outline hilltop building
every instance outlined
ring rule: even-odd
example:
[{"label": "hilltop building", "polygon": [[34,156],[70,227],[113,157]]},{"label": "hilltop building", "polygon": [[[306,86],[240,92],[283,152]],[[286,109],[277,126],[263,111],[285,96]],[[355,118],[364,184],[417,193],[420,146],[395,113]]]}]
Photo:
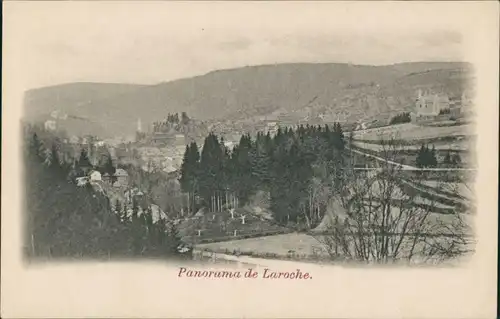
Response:
[{"label": "hilltop building", "polygon": [[275,121],[270,121],[266,123],[266,126],[264,132],[265,134],[269,133],[271,134],[275,134],[277,131],[279,127],[279,124]]},{"label": "hilltop building", "polygon": [[450,100],[447,94],[434,94],[424,93],[423,95],[421,90],[418,90],[418,94],[416,102],[416,111],[417,117],[430,117],[439,115],[440,111],[449,108],[450,104]]},{"label": "hilltop building", "polygon": [[415,108],[415,115],[414,119],[417,121],[438,119],[437,117],[441,115],[443,111],[446,111],[445,116],[456,116],[468,114],[471,111],[472,101],[464,91],[461,95],[448,96],[448,94],[442,93],[435,93],[431,94],[427,92],[422,93],[422,91],[418,90]]},{"label": "hilltop building", "polygon": [[171,135],[173,134],[167,133],[156,132],[152,134],[151,139],[150,139],[152,144],[158,146],[165,146],[172,143],[174,141],[174,137]]}]

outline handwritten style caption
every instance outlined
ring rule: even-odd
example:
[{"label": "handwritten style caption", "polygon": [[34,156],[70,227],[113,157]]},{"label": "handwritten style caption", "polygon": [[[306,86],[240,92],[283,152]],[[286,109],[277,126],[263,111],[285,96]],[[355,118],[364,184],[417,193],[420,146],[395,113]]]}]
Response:
[{"label": "handwritten style caption", "polygon": [[307,272],[303,272],[299,269],[287,272],[279,271],[274,271],[268,268],[264,268],[262,273],[249,267],[246,271],[242,271],[234,270],[236,271],[224,270],[194,270],[183,267],[179,267],[178,277],[185,278],[193,278],[236,279],[255,279],[259,278],[266,279],[284,279],[299,280],[312,279],[312,276]]}]

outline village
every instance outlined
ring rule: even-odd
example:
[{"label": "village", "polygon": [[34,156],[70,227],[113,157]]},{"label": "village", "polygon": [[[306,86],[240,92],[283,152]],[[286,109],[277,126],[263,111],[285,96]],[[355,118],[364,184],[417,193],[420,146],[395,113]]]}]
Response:
[{"label": "village", "polygon": [[[300,236],[301,245],[311,241],[310,235],[297,233],[297,228],[275,224],[267,196],[261,192],[253,201],[242,206],[233,201],[227,201],[216,209],[201,208],[196,211],[190,211],[187,196],[182,193],[178,178],[187,144],[195,142],[202,146],[202,138],[196,138],[179,129],[179,123],[186,121],[187,115],[183,113],[182,120],[171,114],[166,120],[154,123],[143,130],[141,119],[137,119],[136,141],[115,143],[92,137],[73,137],[64,140],[64,144],[73,146],[73,152],[81,146],[88,157],[87,164],[79,166],[80,171],[74,171],[70,177],[79,188],[89,185],[109,198],[114,210],[118,206],[125,209],[127,218],[131,218],[135,206],[140,215],[150,211],[154,223],[160,220],[169,220],[177,226],[184,241],[205,251],[223,252],[230,255],[240,254],[245,240],[251,242],[256,239],[270,241],[281,236]],[[383,147],[378,141],[383,135],[387,138],[396,136],[405,141],[405,153],[400,164],[411,162],[409,168],[419,170],[413,159],[422,142],[438,145],[437,163],[445,162],[445,156],[454,156],[451,150],[464,154],[468,153],[471,144],[463,144],[462,148],[451,147],[469,134],[462,129],[472,118],[471,98],[464,93],[459,97],[438,93],[423,92],[420,88],[416,93],[415,105],[407,117],[394,114],[391,120],[382,125],[372,122],[358,123],[353,131],[344,134],[353,136],[349,146],[361,159],[365,168],[375,165]],[[171,180],[169,192],[175,192],[161,201],[176,201],[175,205],[157,204],[150,190],[156,186],[146,186],[137,179],[137,173],[132,174],[131,168],[153,174],[162,174],[160,178]],[[307,248],[295,248],[291,244],[281,254],[289,258],[305,258],[311,254],[326,254],[319,244],[312,244]],[[263,118],[256,128],[258,132],[274,136],[281,125],[276,121]],[[436,205],[445,211],[453,209],[453,202],[431,187],[423,192],[443,199],[444,204]],[[236,133],[233,139],[224,141],[224,146],[230,150],[239,142]],[[278,257],[280,253],[268,248],[261,255]],[[45,129],[55,131],[55,122],[45,122]],[[103,169],[106,160],[112,161],[116,167]],[[426,136],[415,136],[414,132],[419,132],[426,126]],[[410,188],[423,190],[419,186],[407,183]],[[445,133],[446,141],[439,141],[443,136],[444,129],[452,133]],[[462,155],[464,165],[467,156]],[[299,124],[291,127],[298,130]],[[217,130],[217,126],[213,124],[212,129]],[[323,222],[318,229],[325,227]],[[460,132],[455,137],[453,132]],[[402,118],[400,122],[393,121]]]}]

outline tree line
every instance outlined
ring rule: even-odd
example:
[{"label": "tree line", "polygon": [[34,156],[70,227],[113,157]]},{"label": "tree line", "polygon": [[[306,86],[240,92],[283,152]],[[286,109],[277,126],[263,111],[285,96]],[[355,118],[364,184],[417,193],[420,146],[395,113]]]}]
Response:
[{"label": "tree line", "polygon": [[396,124],[405,123],[411,122],[411,117],[410,112],[404,112],[402,113],[397,115],[391,118],[390,123],[390,125]]},{"label": "tree line", "polygon": [[172,114],[169,113],[164,121],[158,121],[153,123],[153,132],[160,132],[165,133],[167,132],[174,127],[178,126],[179,125],[188,125],[191,119],[188,116],[186,112],[182,112],[180,117],[178,113]]},{"label": "tree line", "polygon": [[279,128],[274,136],[260,132],[253,138],[248,134],[244,134],[232,150],[227,147],[223,138],[211,133],[205,138],[201,151],[195,142],[187,145],[180,172],[180,180],[182,191],[188,194],[188,212],[192,213],[202,207],[212,211],[219,211],[227,207],[237,208],[245,205],[256,192],[261,191],[269,193],[272,212],[276,221],[284,224],[289,222],[313,224],[319,222],[327,204],[322,199],[326,180],[330,180],[343,165],[345,144],[343,132],[340,123],[334,123],[331,129],[329,126],[300,126],[295,129],[289,128]]},{"label": "tree line", "polygon": [[[438,166],[438,161],[436,152],[435,147],[429,148],[429,146],[422,144],[417,154],[416,161],[416,166],[419,168],[434,168]],[[442,164],[445,166],[457,166],[461,164],[461,158],[458,152],[454,153],[447,151],[443,159]]]}]

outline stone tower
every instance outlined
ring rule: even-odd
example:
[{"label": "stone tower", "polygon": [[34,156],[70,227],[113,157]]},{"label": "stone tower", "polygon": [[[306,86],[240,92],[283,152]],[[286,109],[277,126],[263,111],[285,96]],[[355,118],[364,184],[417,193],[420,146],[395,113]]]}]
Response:
[{"label": "stone tower", "polygon": [[137,132],[142,132],[142,125],[141,120],[142,119],[138,118],[137,125]]}]

